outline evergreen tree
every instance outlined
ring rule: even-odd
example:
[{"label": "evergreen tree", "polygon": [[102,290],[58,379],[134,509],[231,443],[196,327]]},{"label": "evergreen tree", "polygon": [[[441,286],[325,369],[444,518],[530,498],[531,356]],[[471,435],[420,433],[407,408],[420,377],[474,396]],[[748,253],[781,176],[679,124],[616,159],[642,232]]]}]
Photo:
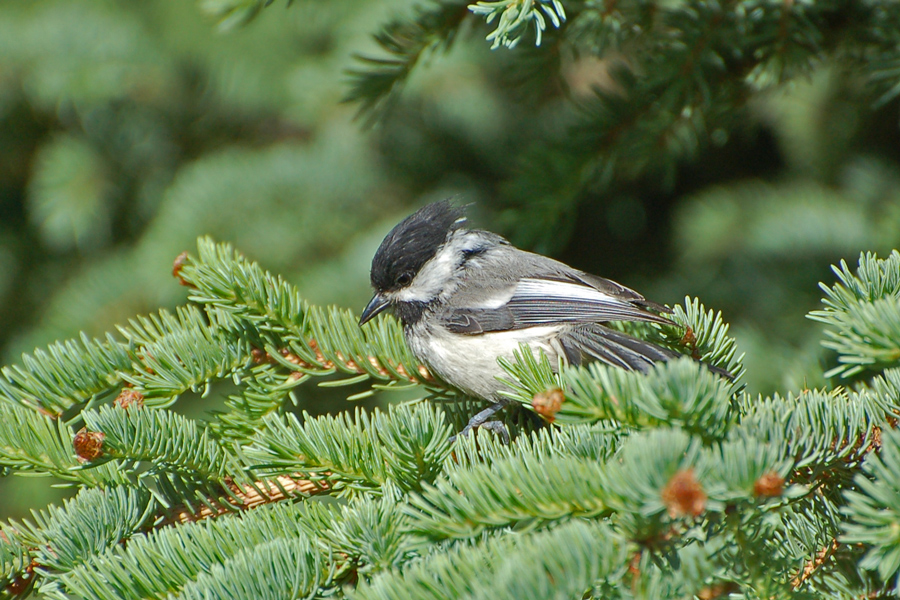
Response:
[{"label": "evergreen tree", "polygon": [[[139,316],[121,315],[116,332],[47,344],[0,370],[0,466],[4,475],[55,476],[73,492],[68,500],[0,524],[0,580],[6,597],[367,598],[876,598],[896,595],[900,570],[900,437],[894,429],[900,407],[900,253],[883,251],[896,245],[895,176],[884,157],[854,161],[854,124],[833,123],[835,143],[806,155],[808,177],[710,188],[679,209],[677,274],[739,261],[748,287],[760,287],[799,263],[773,264],[769,257],[784,248],[807,258],[871,243],[885,258],[864,252],[854,268],[841,260],[811,321],[821,324],[832,363],[826,373],[809,358],[794,366],[795,385],[765,396],[747,392],[743,381],[752,377],[722,315],[690,297],[674,308],[675,326],[628,324],[633,333],[735,373],[730,383],[687,358],[664,363],[645,376],[595,364],[555,371],[544,357],[524,352],[506,365],[512,408],[502,415],[514,439],[506,446],[487,431],[450,441],[482,403],[455,392],[414,361],[394,320],[386,316],[361,329],[353,312],[310,303],[296,287],[210,237],[176,259],[173,274],[188,290],[188,303]],[[375,37],[385,53],[357,62],[349,95],[384,141],[399,140],[400,155],[425,160],[401,123],[414,113],[402,90],[424,56],[449,48],[468,27],[482,33],[516,92],[528,99],[509,111],[528,111],[531,126],[506,133],[515,169],[488,168],[499,211],[515,241],[549,252],[576,230],[576,213],[593,200],[643,189],[649,179],[677,187],[685,164],[737,139],[759,102],[770,111],[787,85],[825,88],[820,97],[862,120],[896,105],[900,9],[889,2],[503,1],[473,3],[435,2],[389,24]],[[0,41],[30,106],[56,113],[61,122],[43,133],[27,196],[45,248],[113,248],[102,227],[130,222],[138,250],[87,266],[95,290],[165,305],[177,294],[133,275],[136,265],[163,267],[161,253],[189,235],[191,224],[241,202],[263,180],[269,201],[255,211],[273,244],[299,238],[292,255],[314,255],[320,232],[367,220],[349,183],[342,201],[305,204],[293,220],[278,212],[282,195],[311,187],[318,155],[370,166],[371,155],[325,138],[310,150],[280,141],[261,149],[236,145],[161,174],[150,169],[130,183],[150,200],[154,184],[169,190],[157,214],[128,221],[131,195],[116,195],[108,185],[126,183],[138,158],[115,150],[171,147],[156,138],[143,147],[120,136],[149,117],[124,71],[157,68],[164,91],[180,89],[166,44],[147,46],[154,8],[128,21],[119,5],[40,5],[41,24],[58,23],[57,43],[88,51],[102,31],[95,69],[81,72],[41,58],[50,37],[43,28],[29,33],[30,9],[3,7]],[[333,387],[355,402],[377,394],[385,408],[316,415],[298,410]],[[229,28],[267,15],[262,0],[209,0],[202,5]],[[625,237],[637,212],[625,205],[607,215]],[[55,301],[77,317],[97,309],[62,293]],[[707,281],[699,286],[730,307],[742,297]],[[0,103],[5,121],[16,120],[21,102]],[[790,108],[772,117],[791,132]],[[790,297],[754,309],[783,311]],[[209,413],[195,408],[202,397],[215,405]],[[380,182],[362,177],[363,189],[377,189]],[[106,225],[89,218],[100,209]]]},{"label": "evergreen tree", "polygon": [[[900,564],[894,522],[899,511],[900,436],[892,430],[900,404],[900,252],[883,259],[864,254],[856,271],[842,264],[820,310],[810,315],[828,325],[828,344],[838,352],[841,375],[867,372],[866,384],[755,398],[741,391],[742,367],[726,323],[694,299],[674,308],[675,326],[640,325],[642,335],[739,375],[732,383],[687,358],[664,363],[645,375],[596,364],[554,372],[545,357],[523,352],[516,363],[506,364],[514,410],[505,416],[515,441],[505,446],[489,431],[451,441],[478,403],[458,396],[412,359],[395,320],[385,317],[360,330],[351,311],[311,306],[293,287],[225,245],[201,238],[197,254],[178,256],[174,274],[190,291],[190,305],[133,319],[114,336],[57,343],[1,370],[0,459],[8,473],[58,476],[77,488],[74,498],[0,527],[0,567],[7,596],[114,598],[180,597],[285,598],[343,595],[356,598],[581,597],[874,597],[893,595]],[[346,386],[364,380],[381,390],[419,389],[428,399],[396,404],[388,409],[318,417],[285,412],[285,401],[299,385]],[[192,419],[172,410],[191,391],[206,393],[227,379],[236,385],[221,411]]]}]

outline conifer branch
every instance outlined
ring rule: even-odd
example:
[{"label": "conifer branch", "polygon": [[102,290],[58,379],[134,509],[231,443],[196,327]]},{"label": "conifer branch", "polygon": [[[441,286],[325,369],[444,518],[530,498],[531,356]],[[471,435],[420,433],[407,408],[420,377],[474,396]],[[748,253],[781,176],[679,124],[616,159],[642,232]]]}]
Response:
[{"label": "conifer branch", "polygon": [[345,568],[351,567],[362,576],[369,577],[378,572],[389,571],[399,568],[419,556],[420,543],[412,538],[401,510],[403,499],[402,495],[386,491],[381,498],[364,497],[351,504],[342,506],[340,518],[335,520],[323,529],[323,537],[335,555],[347,557]]},{"label": "conifer branch", "polygon": [[852,273],[845,261],[833,269],[840,281],[830,287],[819,284],[827,296],[822,300],[826,308],[810,313],[809,318],[829,325],[824,334],[829,338],[823,345],[836,351],[840,365],[825,374],[826,378],[837,375],[848,377],[867,369],[873,370],[895,365],[900,361],[900,254],[895,249],[887,259],[878,259],[874,252],[861,255],[856,273]]},{"label": "conifer branch", "polygon": [[221,439],[243,440],[251,435],[262,418],[283,408],[286,395],[296,387],[306,382],[309,376],[296,371],[287,371],[272,364],[264,364],[255,366],[235,379],[240,381],[242,388],[239,394],[230,394],[223,404],[230,410],[217,413],[215,421],[210,423],[211,430]]},{"label": "conifer branch", "polygon": [[407,570],[387,572],[360,586],[352,596],[359,600],[388,600],[398,598],[417,598],[422,600],[452,598],[482,598],[511,599],[527,597],[543,591],[547,595],[558,592],[561,598],[579,598],[607,577],[615,580],[627,564],[627,543],[604,524],[577,520],[549,531],[488,539],[480,544],[458,545],[445,552],[435,554],[415,563]]},{"label": "conifer branch", "polygon": [[900,511],[900,433],[893,430],[884,433],[880,452],[867,460],[862,473],[858,474],[854,481],[858,489],[845,492],[848,503],[846,510],[850,520],[843,525],[845,533],[840,540],[845,543],[864,543],[869,550],[859,564],[861,568],[877,572],[880,579],[896,588],[898,584],[897,576],[900,571],[900,537],[897,533],[897,524]]},{"label": "conifer branch", "polygon": [[874,104],[876,108],[882,107],[900,95],[900,52],[895,48],[885,50],[878,56],[870,61],[868,66],[871,70],[870,87],[873,93],[877,98]]},{"label": "conifer branch", "polygon": [[302,424],[291,414],[281,417],[273,415],[265,419],[253,441],[244,451],[248,459],[257,463],[253,467],[255,471],[272,474],[302,472],[313,481],[323,481],[337,493],[353,494],[379,488],[389,481],[406,490],[414,490],[435,478],[450,450],[450,430],[444,421],[442,413],[427,405],[417,404],[389,408],[387,413],[376,411],[371,415],[357,409],[353,419],[346,413],[312,419],[307,413]]},{"label": "conifer branch", "polygon": [[[591,3],[565,2],[551,10],[547,2],[502,1],[474,3],[470,9],[502,23],[490,35],[491,42],[515,45],[528,24],[554,15],[566,14],[566,23],[554,30],[554,44],[544,52],[549,56],[562,50],[569,60],[545,60],[546,69],[531,69],[531,76],[517,82],[524,91],[549,79],[566,81],[565,65],[587,58],[604,62],[613,79],[601,78],[593,96],[569,98],[557,112],[563,114],[513,157],[519,166],[512,178],[503,185],[507,202],[527,214],[517,234],[519,241],[546,250],[565,237],[559,230],[571,230],[576,206],[581,198],[619,183],[653,175],[671,187],[681,161],[740,128],[748,101],[765,91],[808,76],[819,65],[828,62],[847,67],[874,102],[885,102],[896,95],[898,68],[896,26],[898,18],[891,2],[782,2],[761,11],[756,0],[738,0],[726,3],[641,1],[623,0]],[[356,72],[347,99],[360,102],[360,111],[375,119],[384,114],[382,107],[395,100],[425,40],[452,36],[462,23],[413,18],[386,25],[381,35],[390,37],[398,31],[414,31],[408,44],[396,41],[396,58],[372,61]],[[513,70],[529,61],[534,52],[518,52],[510,58]],[[545,232],[556,232],[552,240]]]},{"label": "conifer branch", "polygon": [[745,370],[742,363],[743,355],[737,355],[737,347],[735,339],[729,335],[729,324],[725,322],[721,313],[706,309],[702,303],[696,298],[685,297],[684,305],[674,305],[672,318],[681,328],[669,328],[651,329],[662,333],[663,339],[674,349],[687,349],[693,358],[724,370],[732,375],[735,382],[739,381]]},{"label": "conifer branch", "polygon": [[67,481],[78,482],[92,486],[125,482],[125,477],[109,464],[92,469],[83,469],[73,450],[73,431],[61,420],[52,418],[30,409],[0,402],[0,465],[11,467],[24,473],[49,474]]},{"label": "conifer branch", "polygon": [[0,581],[12,581],[16,575],[24,572],[26,567],[30,566],[30,557],[27,546],[20,540],[16,529],[12,528],[4,524],[0,526]]},{"label": "conifer branch", "polygon": [[[201,586],[216,585],[204,577],[205,565],[214,565],[221,578],[219,585],[233,585],[236,581],[221,568],[236,556],[238,565],[246,565],[246,553],[265,546],[268,550],[261,551],[273,562],[289,557],[297,562],[294,567],[305,579],[325,581],[327,569],[321,555],[306,553],[310,548],[305,521],[316,521],[326,518],[315,513],[327,509],[313,505],[274,504],[224,519],[209,519],[195,523],[161,529],[132,539],[126,547],[119,546],[89,558],[87,562],[60,576],[60,582],[70,592],[86,598],[107,599],[165,597],[167,593],[177,593],[198,579],[203,579]],[[245,584],[255,581],[275,586],[285,581],[295,581],[293,573],[279,573],[277,581],[242,573]],[[268,566],[257,565],[258,573],[272,574]],[[320,575],[315,575],[307,568],[311,563],[324,570],[312,569]],[[279,548],[280,559],[269,553]],[[314,519],[307,519],[311,512]]]},{"label": "conifer branch", "polygon": [[166,509],[180,503],[191,513],[196,514],[206,508],[210,513],[217,514],[225,503],[233,510],[241,509],[242,497],[234,495],[234,484],[241,486],[253,483],[239,459],[212,437],[209,431],[199,427],[196,422],[164,409],[153,410],[136,406],[127,408],[103,406],[97,411],[89,411],[82,414],[87,427],[83,434],[92,438],[94,442],[82,448],[76,443],[76,451],[90,466],[111,461],[117,462],[119,471],[133,478],[153,494],[157,501]]},{"label": "conifer branch", "polygon": [[[152,364],[143,369],[134,382],[143,385],[151,383],[163,392],[176,393],[203,380],[203,373],[213,371],[220,375],[229,374],[244,385],[244,391],[230,397],[226,404],[230,410],[218,416],[213,428],[220,436],[238,438],[252,432],[261,418],[279,409],[288,392],[308,379],[338,374],[343,377],[319,385],[349,384],[372,378],[388,388],[412,384],[436,385],[434,378],[410,354],[397,323],[391,319],[379,319],[360,330],[356,316],[349,311],[307,305],[295,287],[247,260],[227,244],[216,244],[206,237],[198,241],[199,256],[195,259],[184,253],[176,261],[175,274],[183,284],[191,288],[191,300],[203,306],[210,323],[207,327],[195,313],[181,312],[179,318],[191,327],[201,346],[208,344],[207,359],[201,364],[202,357],[174,358],[165,361],[177,365],[196,365],[191,368],[181,367],[172,375],[158,374]],[[160,337],[171,322],[170,317],[163,325],[136,323],[122,333],[164,345],[168,343]],[[165,381],[174,379],[169,389],[165,389]],[[173,351],[163,348],[163,355],[171,355]]]},{"label": "conifer branch", "polygon": [[52,344],[45,349],[38,349],[32,354],[22,354],[22,365],[13,365],[0,368],[0,402],[6,401],[32,408],[50,416],[57,416],[74,405],[88,401],[119,386],[121,382],[119,373],[130,368],[132,358],[125,346],[108,336],[105,342],[90,339],[83,333],[80,338]]},{"label": "conifer branch", "polygon": [[[438,538],[473,538],[488,530],[514,526],[518,529],[546,527],[547,522],[576,517],[606,516],[617,513],[628,517],[621,525],[636,539],[653,540],[665,534],[673,519],[719,513],[741,506],[757,506],[760,498],[781,495],[780,485],[762,489],[760,482],[765,476],[783,481],[791,466],[777,446],[750,440],[735,440],[705,450],[683,431],[661,431],[630,436],[622,445],[616,459],[600,464],[558,452],[550,457],[519,451],[507,458],[448,470],[448,476],[410,499],[410,526],[413,531]],[[690,483],[674,483],[684,476]]]},{"label": "conifer branch", "polygon": [[192,289],[190,299],[207,308],[207,313],[215,325],[239,335],[250,335],[266,354],[266,360],[274,360],[286,367],[312,375],[329,375],[338,371],[355,375],[367,375],[379,381],[410,383],[434,383],[432,376],[416,362],[407,348],[398,324],[392,319],[379,319],[364,328],[358,328],[358,319],[349,311],[332,308],[325,309],[308,305],[296,289],[281,278],[271,275],[233,250],[229,244],[216,244],[208,238],[198,240],[198,259],[186,257],[178,268],[178,277]]},{"label": "conifer branch", "polygon": [[[329,574],[326,561],[313,542],[304,537],[277,537],[254,547],[244,548],[220,564],[215,564],[209,572],[200,573],[195,580],[187,583],[175,597],[186,600],[205,600],[209,598],[232,598],[241,597],[262,600],[280,600],[284,598],[311,597],[329,582]],[[260,572],[267,573],[266,577],[259,577]]]},{"label": "conifer branch", "polygon": [[17,541],[32,549],[32,560],[41,567],[41,573],[58,573],[68,571],[83,563],[88,557],[114,547],[129,538],[144,526],[158,507],[152,502],[150,494],[144,490],[128,486],[116,486],[108,488],[85,488],[75,497],[66,501],[61,508],[52,506],[45,511],[33,512],[34,522],[12,523],[8,529],[15,530]]},{"label": "conifer branch", "polygon": [[[446,421],[450,426],[451,431],[459,432],[468,424],[473,415],[488,407],[491,403],[479,399],[468,397],[458,392],[429,387],[430,395],[426,397],[427,401],[439,406],[444,415]],[[544,422],[530,407],[523,404],[515,403],[497,414],[497,421],[503,423],[512,438],[517,438],[520,434],[533,432],[543,427]]]},{"label": "conifer branch", "polygon": [[0,558],[4,549],[17,559],[13,564],[1,563],[7,580],[27,580],[29,589],[38,583],[45,594],[56,587],[53,579],[81,564],[91,556],[114,547],[138,531],[157,508],[146,491],[127,486],[115,486],[108,488],[83,488],[75,498],[67,500],[61,508],[51,506],[45,511],[33,511],[33,521],[11,522],[0,529]]},{"label": "conifer branch", "polygon": [[[107,390],[77,396],[69,423],[7,399],[0,403],[0,464],[14,471],[57,474],[83,486],[77,497],[23,521],[0,525],[0,576],[9,593],[37,592],[50,598],[257,597],[345,594],[362,598],[554,595],[610,597],[627,581],[634,592],[657,598],[750,592],[776,597],[793,593],[859,593],[896,588],[900,553],[891,519],[896,520],[900,438],[893,428],[900,410],[900,368],[889,368],[854,390],[804,390],[801,394],[752,399],[696,361],[699,357],[739,374],[742,369],[722,318],[690,299],[673,313],[678,327],[629,326],[632,333],[693,356],[660,364],[646,376],[596,365],[554,370],[543,355],[524,351],[507,367],[511,397],[553,423],[529,434],[527,425],[508,447],[484,431],[450,443],[451,425],[478,403],[434,387],[438,402],[416,402],[369,413],[312,418],[278,414],[285,393],[314,377],[341,371],[349,382],[361,376],[392,384],[421,384],[395,321],[382,320],[372,332],[360,332],[351,313],[307,306],[294,289],[227,248],[203,239],[199,259],[183,259],[179,272],[202,307],[135,319],[121,329],[130,360]],[[899,255],[885,261],[864,257],[856,274],[840,269],[841,284],[827,290],[826,317],[840,334],[869,304],[883,302],[897,286]],[[162,408],[179,394],[229,375],[243,389],[229,398],[229,419],[203,423]],[[342,497],[342,505],[328,506],[307,499],[325,493]],[[860,569],[877,571],[882,588],[866,581]],[[103,404],[124,381],[130,383],[112,405]],[[69,424],[80,421],[86,426],[76,435]],[[872,321],[871,328],[890,327],[890,322]]]},{"label": "conifer branch", "polygon": [[296,498],[306,498],[316,494],[328,492],[330,488],[323,482],[282,475],[265,480],[261,480],[241,486],[232,483],[228,485],[231,502],[221,502],[214,498],[208,498],[198,510],[191,510],[187,507],[178,506],[169,511],[169,517],[159,525],[166,526],[177,523],[189,523],[220,516],[240,510],[249,510],[265,504],[274,503]]},{"label": "conifer branch", "polygon": [[826,474],[831,478],[846,469],[853,473],[880,436],[880,427],[887,425],[889,416],[868,395],[852,394],[839,389],[831,392],[811,390],[797,396],[789,395],[785,398],[778,396],[763,399],[741,398],[738,409],[741,414],[740,427],[734,429],[734,435],[759,439],[783,448],[786,456],[793,457],[795,470],[805,472],[804,481],[811,482]]},{"label": "conifer branch", "polygon": [[[204,12],[215,18],[218,22],[218,26],[221,31],[227,31],[246,24],[253,20],[263,8],[272,4],[275,0],[203,0],[199,4]],[[287,0],[287,4],[289,7],[293,0]]]},{"label": "conifer branch", "polygon": [[438,480],[434,487],[426,487],[421,496],[413,496],[410,501],[411,528],[419,533],[437,538],[471,538],[479,535],[487,528],[504,527],[560,519],[572,516],[597,516],[608,510],[606,488],[607,480],[602,469],[591,461],[552,457],[540,459],[523,456],[517,459],[497,460],[488,465],[477,465],[464,470],[453,470],[446,480]]},{"label": "conifer branch", "polygon": [[130,461],[145,461],[160,467],[174,468],[206,478],[212,479],[238,475],[242,470],[242,466],[236,457],[211,438],[208,432],[200,428],[195,421],[164,409],[157,410],[103,406],[97,411],[88,411],[83,414],[88,431],[103,435],[102,446],[92,462],[115,459]]},{"label": "conifer branch", "polygon": [[566,370],[564,379],[566,399],[557,415],[561,422],[611,420],[633,428],[680,426],[686,430],[705,439],[721,439],[735,418],[731,405],[732,389],[731,383],[712,373],[688,358],[659,365],[648,374],[632,373],[594,363],[586,368]]},{"label": "conifer branch", "polygon": [[250,350],[245,341],[224,336],[217,329],[206,324],[204,316],[195,306],[180,307],[174,316],[163,309],[159,314],[131,319],[128,327],[120,327],[119,331],[136,351],[137,360],[134,364],[132,372],[123,374],[123,378],[144,396],[145,405],[149,407],[165,407],[176,401],[179,395],[191,390],[200,391],[213,380],[241,372],[249,367],[252,359]]},{"label": "conifer branch", "polygon": [[840,547],[840,543],[835,539],[831,543],[820,550],[816,556],[805,564],[803,568],[791,582],[794,588],[799,588],[815,574],[817,570],[829,560]]},{"label": "conifer branch", "polygon": [[563,427],[546,427],[517,437],[515,444],[504,444],[497,436],[478,430],[473,435],[457,438],[450,459],[445,462],[444,469],[445,475],[459,469],[464,471],[479,465],[488,466],[501,459],[541,461],[556,456],[571,456],[599,463],[608,461],[619,448],[623,432],[617,428],[612,428],[605,425],[576,424]]},{"label": "conifer branch", "polygon": [[436,0],[426,9],[419,8],[413,19],[392,21],[373,37],[387,56],[382,58],[359,56],[355,57],[365,68],[349,70],[350,88],[344,98],[346,102],[360,102],[359,114],[374,120],[384,116],[417,63],[428,53],[449,49],[462,22],[469,14],[467,7],[469,0]]},{"label": "conifer branch", "polygon": [[533,28],[535,33],[535,45],[540,46],[548,19],[554,28],[559,29],[566,20],[566,13],[562,3],[557,0],[538,0],[534,1],[510,0],[486,1],[481,0],[469,6],[469,10],[478,15],[484,16],[487,24],[497,20],[497,28],[485,38],[492,43],[491,49],[495,49],[502,45],[510,49],[516,47],[522,38],[526,30]]},{"label": "conifer branch", "polygon": [[900,413],[900,368],[889,368],[874,377],[869,381],[859,385],[857,389],[862,397],[866,398],[876,406],[879,411],[883,411],[887,416],[887,423],[893,427],[897,426],[895,421]]}]

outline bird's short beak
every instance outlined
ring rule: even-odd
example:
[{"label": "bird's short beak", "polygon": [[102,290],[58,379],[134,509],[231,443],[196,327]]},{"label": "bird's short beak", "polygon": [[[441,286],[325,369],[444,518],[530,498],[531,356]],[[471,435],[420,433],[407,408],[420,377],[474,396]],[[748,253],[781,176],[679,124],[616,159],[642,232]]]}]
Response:
[{"label": "bird's short beak", "polygon": [[385,297],[380,294],[376,293],[365,308],[360,316],[359,325],[362,326],[387,308],[390,303]]}]

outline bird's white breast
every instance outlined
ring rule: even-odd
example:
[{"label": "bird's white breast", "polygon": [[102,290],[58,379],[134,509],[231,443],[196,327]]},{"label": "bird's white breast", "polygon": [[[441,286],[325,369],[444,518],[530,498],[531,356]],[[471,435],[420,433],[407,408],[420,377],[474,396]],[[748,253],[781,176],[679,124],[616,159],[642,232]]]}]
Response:
[{"label": "bird's white breast", "polygon": [[533,351],[540,350],[544,352],[552,364],[556,364],[560,349],[555,340],[560,326],[542,326],[516,330],[489,333],[471,336],[452,333],[439,326],[420,325],[407,330],[407,339],[414,354],[442,379],[470,395],[492,400],[500,399],[498,392],[506,387],[496,377],[509,377],[497,361],[500,357],[514,361],[514,351],[518,351],[523,343],[528,344]]}]

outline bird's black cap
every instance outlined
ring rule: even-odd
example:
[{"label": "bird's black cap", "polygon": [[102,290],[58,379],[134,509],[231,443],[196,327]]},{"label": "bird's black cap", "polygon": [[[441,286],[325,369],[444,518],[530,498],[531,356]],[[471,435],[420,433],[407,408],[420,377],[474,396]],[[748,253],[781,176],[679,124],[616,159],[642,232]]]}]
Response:
[{"label": "bird's black cap", "polygon": [[439,247],[444,243],[451,232],[461,227],[465,219],[464,209],[453,205],[448,199],[426,205],[395,226],[385,237],[373,258],[370,276],[372,285],[376,290],[381,291],[402,287],[403,275],[413,278],[427,261],[434,257]]}]

